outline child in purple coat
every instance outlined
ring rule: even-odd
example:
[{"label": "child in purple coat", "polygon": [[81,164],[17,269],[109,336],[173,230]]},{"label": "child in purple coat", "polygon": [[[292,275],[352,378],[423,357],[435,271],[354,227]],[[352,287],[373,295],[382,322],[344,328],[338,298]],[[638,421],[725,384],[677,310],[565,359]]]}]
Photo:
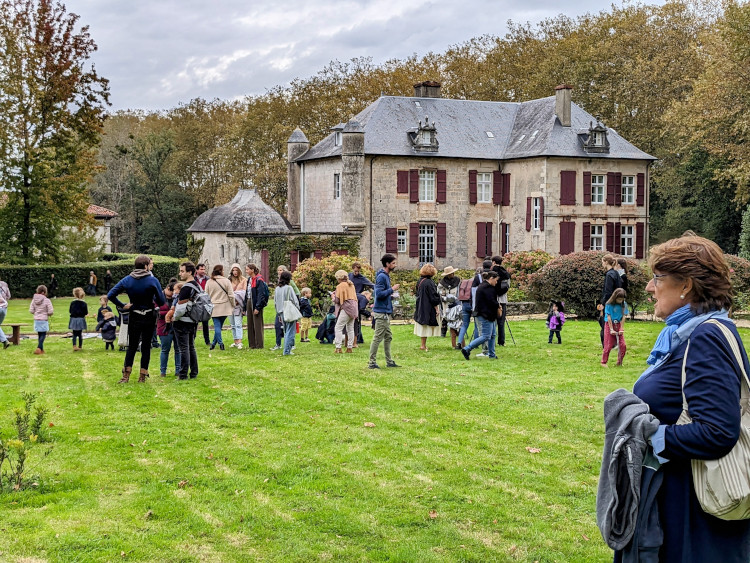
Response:
[{"label": "child in purple coat", "polygon": [[557,343],[561,345],[561,330],[565,322],[564,307],[564,303],[560,301],[552,301],[549,308],[546,325],[549,330],[549,336],[548,343],[553,344],[553,333],[557,338]]}]

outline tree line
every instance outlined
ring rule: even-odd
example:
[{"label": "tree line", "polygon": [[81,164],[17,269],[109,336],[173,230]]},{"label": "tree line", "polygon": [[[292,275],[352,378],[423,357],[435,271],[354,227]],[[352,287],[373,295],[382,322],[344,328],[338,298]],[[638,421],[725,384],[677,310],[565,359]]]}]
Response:
[{"label": "tree line", "polygon": [[196,99],[160,112],[126,111],[113,113],[104,122],[88,188],[93,202],[119,212],[112,231],[118,251],[145,251],[181,257],[186,251],[185,230],[201,211],[228,202],[239,187],[255,187],[266,202],[284,214],[286,195],[286,141],[296,126],[301,127],[313,145],[329,134],[331,127],[356,115],[381,95],[412,96],[413,84],[427,79],[441,81],[445,98],[519,102],[552,95],[555,86],[564,82],[573,86],[573,101],[658,160],[652,169],[651,240],[656,243],[691,229],[718,242],[726,252],[750,251],[750,214],[741,237],[743,211],[750,197],[750,92],[746,86],[750,67],[750,5],[738,1],[678,0],[659,5],[625,4],[575,18],[560,15],[535,25],[509,22],[509,31],[503,36],[484,35],[450,47],[443,52],[395,59],[378,65],[368,58],[331,62],[315,74],[236,101]]}]

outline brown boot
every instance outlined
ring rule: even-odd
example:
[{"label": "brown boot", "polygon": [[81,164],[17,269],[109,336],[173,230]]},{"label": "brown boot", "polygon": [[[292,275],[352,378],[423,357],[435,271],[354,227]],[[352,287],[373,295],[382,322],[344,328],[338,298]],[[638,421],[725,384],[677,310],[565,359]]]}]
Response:
[{"label": "brown boot", "polygon": [[353,353],[353,352],[352,348],[347,348],[345,353],[349,354]]},{"label": "brown boot", "polygon": [[40,355],[44,353],[40,348],[37,348],[34,352],[34,354],[39,355]]},{"label": "brown boot", "polygon": [[123,368],[122,373],[123,375],[121,379],[118,383],[128,383],[132,371],[132,367],[125,367],[127,368]]},{"label": "brown boot", "polygon": [[145,383],[147,377],[148,379],[149,375],[146,369],[140,369],[140,374],[138,379],[138,383]]}]

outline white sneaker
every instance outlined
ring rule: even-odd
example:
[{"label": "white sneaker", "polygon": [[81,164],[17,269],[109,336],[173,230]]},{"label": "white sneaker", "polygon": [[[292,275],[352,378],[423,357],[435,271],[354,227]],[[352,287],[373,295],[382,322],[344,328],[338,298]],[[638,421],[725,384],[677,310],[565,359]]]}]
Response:
[{"label": "white sneaker", "polygon": [[239,350],[243,349],[243,347],[241,343],[240,343],[236,345],[236,348]]},{"label": "white sneaker", "polygon": [[271,351],[275,351],[281,349],[281,348],[282,347],[277,345],[270,349]]},{"label": "white sneaker", "polygon": [[480,353],[475,356],[476,357],[485,357],[488,355],[484,353]]},{"label": "white sneaker", "polygon": [[292,348],[290,349],[295,350],[296,348],[296,346],[292,346]]},{"label": "white sneaker", "polygon": [[233,343],[229,346],[231,347],[235,347],[238,346],[234,343]]}]

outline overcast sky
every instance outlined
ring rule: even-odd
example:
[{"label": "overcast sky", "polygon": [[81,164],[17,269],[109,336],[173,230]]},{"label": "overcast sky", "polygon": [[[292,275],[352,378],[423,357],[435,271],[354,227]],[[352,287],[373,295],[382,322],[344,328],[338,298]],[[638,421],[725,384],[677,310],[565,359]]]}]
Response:
[{"label": "overcast sky", "polygon": [[229,99],[260,93],[277,85],[286,84],[295,78],[311,76],[333,59],[344,61],[361,56],[371,56],[376,64],[390,59],[443,51],[448,47],[484,34],[503,35],[507,30],[507,21],[534,22],[562,13],[573,16],[605,9],[609,6],[600,0],[341,0],[278,0],[64,0],[68,11],[81,15],[80,24],[87,25],[99,49],[93,58],[99,73],[110,80],[112,109],[167,109],[197,97]]}]

